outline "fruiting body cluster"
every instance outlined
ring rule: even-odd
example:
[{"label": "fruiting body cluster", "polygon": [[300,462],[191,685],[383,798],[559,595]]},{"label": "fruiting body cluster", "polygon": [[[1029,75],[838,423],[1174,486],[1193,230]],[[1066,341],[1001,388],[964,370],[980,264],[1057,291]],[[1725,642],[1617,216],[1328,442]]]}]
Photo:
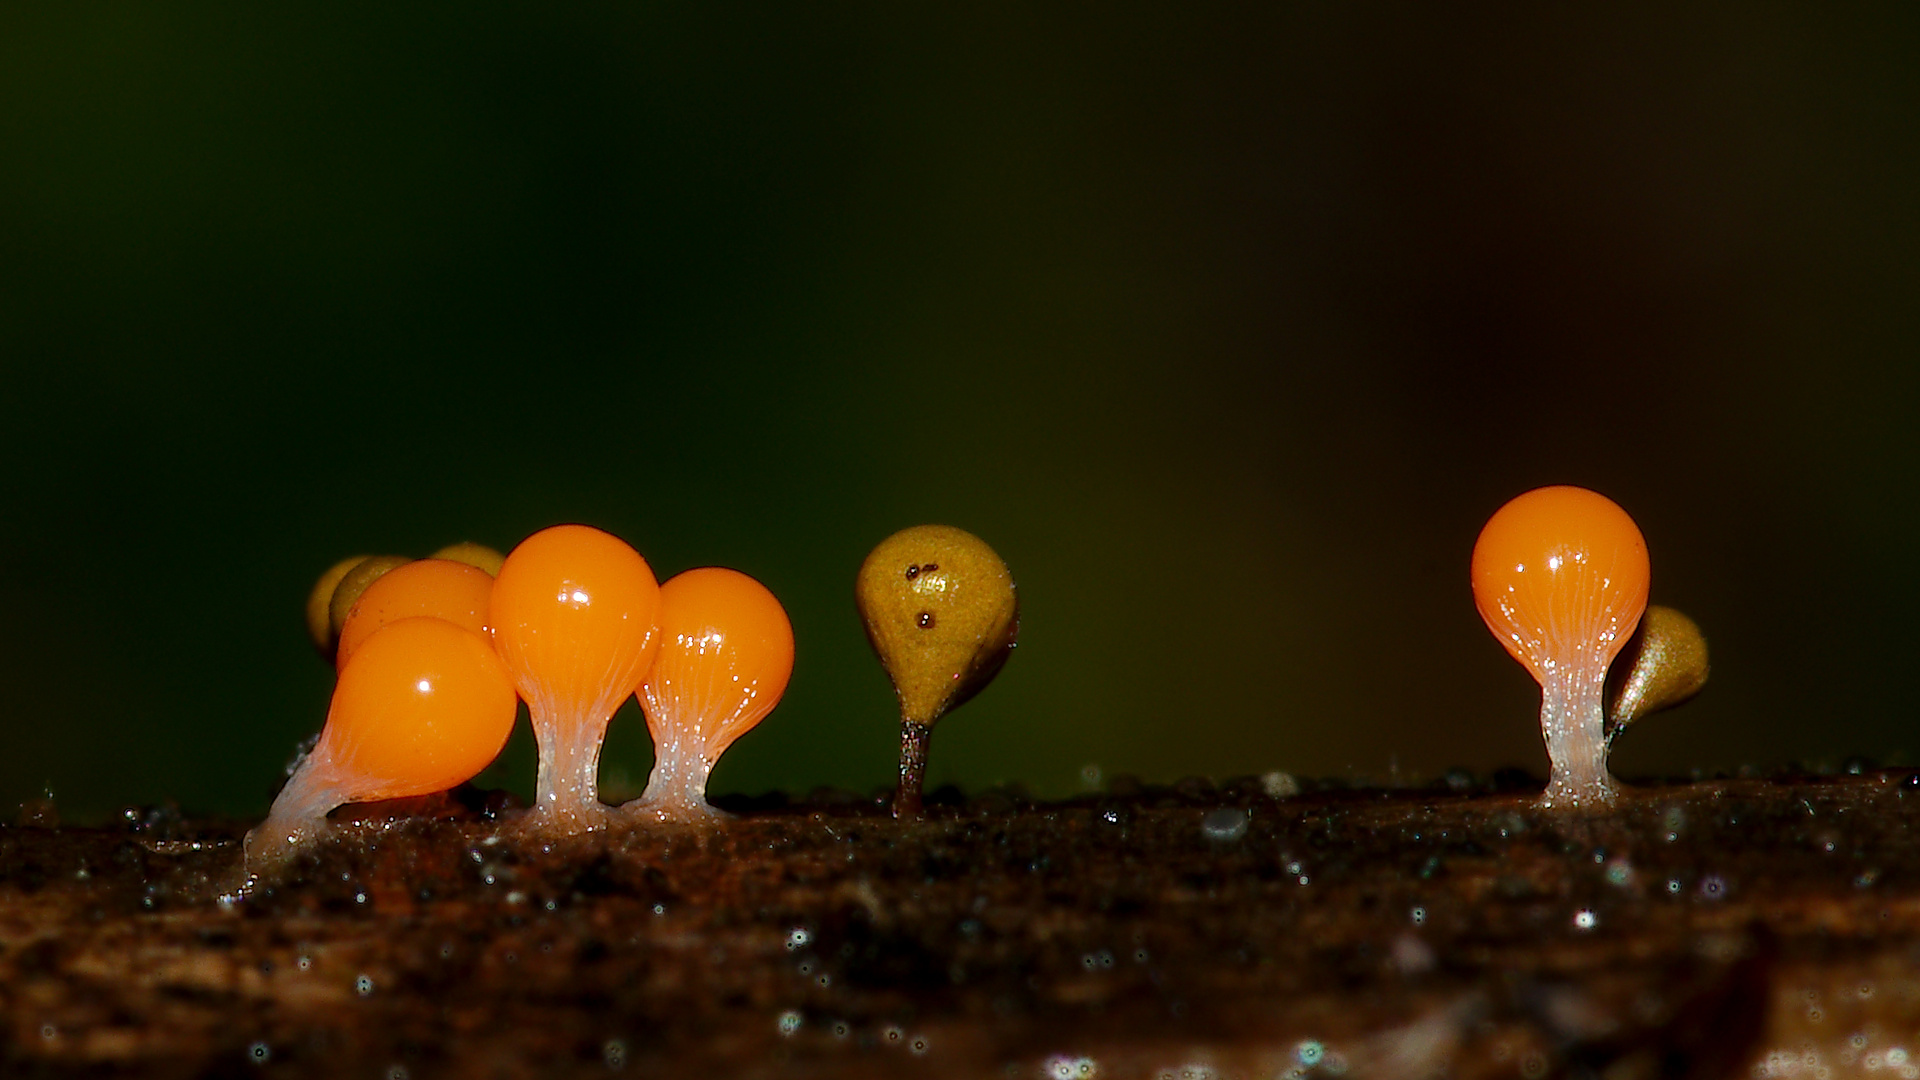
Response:
[{"label": "fruiting body cluster", "polygon": [[[324,732],[247,843],[247,866],[269,867],[322,828],[326,814],[340,804],[440,792],[466,781],[492,761],[508,738],[517,699],[526,701],[539,749],[536,801],[527,825],[546,837],[593,832],[624,822],[698,822],[720,816],[703,798],[712,768],[727,746],[765,717],[784,693],[795,660],[792,628],[780,603],[752,577],[719,567],[690,570],[660,585],[644,558],[617,537],[584,525],[560,525],[535,533],[505,556],[474,544],[455,545],[423,560],[381,556],[344,560],[324,573],[308,599],[307,622],[316,647],[333,656],[340,674]],[[1605,764],[1611,740],[1635,719],[1690,697],[1707,678],[1706,645],[1695,624],[1670,608],[1648,608],[1649,561],[1644,537],[1620,506],[1589,490],[1562,486],[1537,489],[1511,500],[1489,519],[1473,550],[1471,575],[1476,604],[1488,628],[1542,686],[1541,725],[1552,768],[1543,806],[1574,809],[1607,806],[1619,791]],[[930,730],[937,720],[988,685],[1017,644],[1020,605],[1006,564],[978,536],[947,526],[917,526],[892,535],[871,552],[859,570],[855,597],[870,642],[895,685],[902,732],[896,816],[919,813]],[[642,797],[616,810],[598,800],[599,754],[611,716],[630,694],[640,699],[656,749],[655,767]],[[1638,645],[1607,710],[1609,668],[1631,640]]]},{"label": "fruiting body cluster", "polygon": [[[565,525],[535,533],[509,555],[496,582],[491,610],[496,642],[528,707],[541,753],[532,824],[546,833],[571,834],[605,829],[622,817],[687,822],[720,816],[703,800],[707,775],[726,747],[760,721],[782,697],[792,668],[793,634],[783,608],[766,588],[746,574],[718,568],[692,569],[659,586],[644,559],[616,537],[585,526]],[[622,816],[598,801],[597,780],[600,746],[613,712],[630,695],[638,695],[655,741],[656,762],[647,790]]]},{"label": "fruiting body cluster", "polygon": [[[690,571],[660,587],[644,559],[622,540],[586,525],[561,525],[533,534],[506,557],[466,544],[415,562],[392,556],[346,560],[324,574],[308,600],[308,625],[317,647],[334,653],[339,675],[326,727],[246,846],[249,872],[267,871],[322,828],[326,814],[341,804],[441,792],[472,778],[496,758],[510,731],[517,700],[526,700],[539,748],[537,798],[528,825],[548,836],[603,830],[622,817],[596,796],[600,746],[612,714],[629,695],[639,694],[661,751],[653,779],[628,819],[697,820],[719,815],[704,803],[705,778],[724,749],[769,712],[784,691],[793,660],[792,634],[783,609],[765,588],[743,573],[712,568]],[[645,688],[664,637],[669,645],[657,692]]]}]

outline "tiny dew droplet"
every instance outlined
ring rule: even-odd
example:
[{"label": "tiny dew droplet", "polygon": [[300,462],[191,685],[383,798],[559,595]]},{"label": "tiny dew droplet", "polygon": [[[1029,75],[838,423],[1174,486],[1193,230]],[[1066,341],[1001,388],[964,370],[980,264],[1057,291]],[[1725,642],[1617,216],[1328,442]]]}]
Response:
[{"label": "tiny dew droplet", "polygon": [[1209,812],[1202,818],[1201,830],[1207,840],[1219,844],[1233,843],[1242,839],[1247,833],[1250,815],[1244,808],[1232,807],[1222,807]]}]

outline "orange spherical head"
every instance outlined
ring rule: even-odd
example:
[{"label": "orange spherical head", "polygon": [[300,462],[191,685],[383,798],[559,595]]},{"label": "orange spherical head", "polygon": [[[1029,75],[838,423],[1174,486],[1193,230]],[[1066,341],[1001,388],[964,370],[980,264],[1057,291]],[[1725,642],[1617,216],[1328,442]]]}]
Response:
[{"label": "orange spherical head", "polygon": [[551,832],[573,833],[605,827],[607,808],[598,801],[597,774],[601,742],[611,716],[645,677],[659,645],[656,624],[661,591],[647,562],[620,538],[584,525],[560,525],[534,533],[508,555],[494,583],[490,608],[495,644],[528,708],[540,749],[534,819]]},{"label": "orange spherical head", "polygon": [[509,672],[484,637],[441,618],[411,617],[395,621],[366,639],[338,680],[326,727],[314,753],[340,773],[339,787],[348,802],[407,797],[446,790],[470,779],[495,759],[510,733],[517,702]]},{"label": "orange spherical head", "polygon": [[789,620],[779,601],[757,580],[732,569],[709,567],[685,571],[660,587],[660,652],[638,693],[655,746],[655,764],[646,793],[628,809],[662,820],[696,820],[718,814],[704,801],[705,787],[715,761],[735,739],[759,723],[775,707],[788,683],[794,662],[794,640]]},{"label": "orange spherical head", "polygon": [[343,670],[359,646],[381,628],[404,617],[427,616],[444,619],[491,640],[491,631],[487,624],[493,580],[485,571],[462,562],[428,557],[392,569],[369,585],[353,606],[341,630],[336,657],[337,669]]},{"label": "orange spherical head", "polygon": [[387,572],[412,560],[406,556],[381,555],[366,557],[350,567],[338,580],[328,600],[329,647],[335,646],[353,606],[368,587]]},{"label": "orange spherical head", "polygon": [[277,799],[265,823],[248,835],[248,867],[271,865],[320,828],[328,811],[342,804],[427,794],[452,788],[476,775],[497,756],[511,730],[517,702],[508,670],[483,637],[444,620],[427,616],[396,620],[366,639],[337,681],[327,721],[319,742],[301,762]]},{"label": "orange spherical head", "polygon": [[1605,765],[1603,690],[1608,666],[1628,640],[1647,605],[1649,562],[1645,541],[1632,519],[1616,504],[1595,492],[1572,486],[1552,486],[1529,491],[1499,508],[1483,529],[1472,554],[1471,581],[1479,614],[1504,647],[1532,673],[1543,689],[1542,724],[1553,771],[1546,797],[1547,805],[1588,805],[1609,803],[1616,789]]}]

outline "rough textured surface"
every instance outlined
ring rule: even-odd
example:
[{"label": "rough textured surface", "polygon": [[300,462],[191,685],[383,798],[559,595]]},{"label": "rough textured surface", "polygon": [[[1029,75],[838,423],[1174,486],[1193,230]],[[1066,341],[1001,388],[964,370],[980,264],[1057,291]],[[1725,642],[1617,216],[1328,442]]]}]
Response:
[{"label": "rough textured surface", "polygon": [[1019,632],[1016,583],[1003,561],[983,540],[956,527],[924,524],[899,531],[877,545],[863,563],[856,580],[856,599],[869,640],[895,687],[903,720],[928,727],[988,684],[1005,663]]},{"label": "rough textured surface", "polygon": [[1546,818],[1522,795],[1457,784],[1416,791],[1308,789],[1281,799],[1282,780],[1121,789],[1063,804],[1032,804],[1011,793],[931,799],[925,821],[893,822],[877,801],[833,795],[735,805],[746,815],[712,834],[648,832],[554,848],[502,836],[514,815],[489,816],[479,797],[376,809],[277,888],[231,908],[210,897],[234,858],[240,827],[145,811],[110,829],[59,829],[42,807],[0,833],[0,1076],[484,1077],[650,1075],[852,1077],[1688,1076],[1920,1076],[1920,778],[1895,772],[1635,789],[1627,806],[1595,819]]}]

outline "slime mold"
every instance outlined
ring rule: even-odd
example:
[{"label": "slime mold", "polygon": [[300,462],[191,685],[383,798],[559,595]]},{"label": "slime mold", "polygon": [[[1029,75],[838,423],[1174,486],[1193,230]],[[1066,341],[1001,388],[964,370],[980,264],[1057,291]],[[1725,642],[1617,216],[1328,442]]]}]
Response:
[{"label": "slime mold", "polygon": [[1608,747],[1628,725],[1645,716],[1681,704],[1700,691],[1709,677],[1708,646],[1696,622],[1671,607],[1648,605],[1635,637],[1638,647],[1608,710]]},{"label": "slime mold", "polygon": [[330,606],[333,595],[345,575],[369,556],[356,555],[340,560],[322,573],[313,586],[306,601],[305,618],[308,635],[317,650],[324,656],[330,656],[333,652],[339,628],[330,621]]},{"label": "slime mold", "polygon": [[1471,580],[1476,604],[1485,624],[1511,655],[1530,671],[1542,687],[1541,725],[1552,770],[1542,807],[1576,809],[1608,806],[1619,789],[1607,769],[1603,696],[1608,667],[1630,637],[1647,604],[1650,565],[1644,539],[1632,519],[1608,498],[1577,486],[1552,486],[1523,493],[1500,508],[1483,527],[1471,557]]},{"label": "slime mold", "polygon": [[901,761],[893,811],[899,818],[919,813],[931,726],[943,715],[971,698],[993,680],[1014,649],[1018,631],[1018,603],[1015,583],[1004,562],[986,543],[966,531],[949,526],[923,525],[896,532],[873,549],[857,574],[856,599],[870,643],[895,686],[901,714]]},{"label": "slime mold", "polygon": [[467,564],[482,570],[490,576],[497,576],[505,558],[504,554],[489,546],[468,541],[448,545],[432,553],[429,558],[450,560]]},{"label": "slime mold", "polygon": [[472,565],[440,558],[427,558],[395,567],[370,584],[353,606],[340,631],[336,654],[336,667],[343,670],[359,646],[382,627],[409,616],[430,616],[447,620],[490,641],[492,634],[486,622],[494,578]]},{"label": "slime mold", "polygon": [[649,565],[627,543],[605,532],[583,525],[558,525],[531,535],[508,555],[493,586],[490,613],[495,645],[528,709],[539,748],[536,799],[528,822],[537,829],[564,835],[601,830],[609,825],[611,810],[598,800],[597,773],[602,740],[613,713],[645,678],[660,641],[655,627],[661,592]]},{"label": "slime mold", "polygon": [[328,598],[329,641],[326,652],[336,648],[341,632],[354,604],[372,583],[391,570],[412,561],[408,556],[380,555],[361,559],[344,573]]},{"label": "slime mold", "polygon": [[299,762],[263,823],[246,835],[244,865],[250,878],[273,871],[325,828],[325,815],[342,804],[422,795],[450,789],[478,774],[498,755],[511,729],[517,705],[512,682],[505,666],[484,638],[439,618],[413,617],[392,622],[367,639],[337,680],[325,727],[314,749]]},{"label": "slime mold", "polygon": [[790,621],[777,599],[758,580],[732,569],[709,567],[685,571],[661,585],[659,611],[660,651],[638,693],[655,746],[655,764],[644,795],[621,809],[662,822],[696,822],[725,816],[705,801],[706,784],[716,760],[737,738],[758,724],[777,704],[787,685],[794,664],[794,641]]},{"label": "slime mold", "polygon": [[[336,658],[337,643],[344,626],[360,596],[370,585],[391,570],[413,560],[403,556],[376,556],[356,555],[341,560],[330,567],[317,579],[307,598],[305,614],[309,638],[323,657]],[[497,574],[504,556],[494,548],[471,542],[462,542],[444,546],[427,558],[459,562],[478,568],[491,577]]]}]

